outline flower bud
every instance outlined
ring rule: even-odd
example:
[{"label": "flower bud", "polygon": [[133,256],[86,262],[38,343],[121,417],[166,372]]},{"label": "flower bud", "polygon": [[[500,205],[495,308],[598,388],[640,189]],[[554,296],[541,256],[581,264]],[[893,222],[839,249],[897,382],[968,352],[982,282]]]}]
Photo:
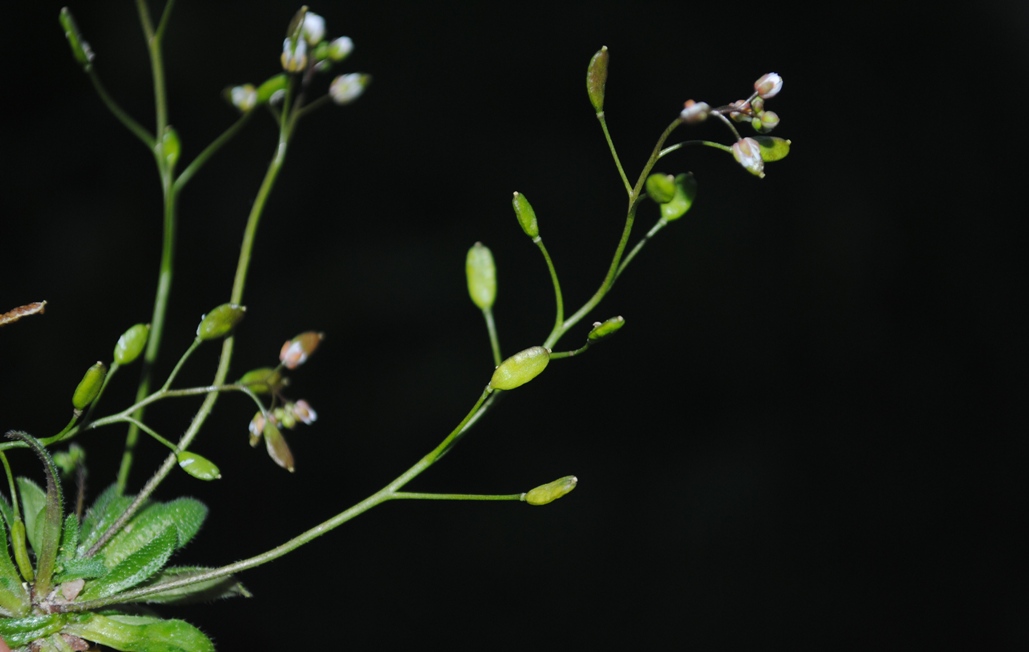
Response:
[{"label": "flower bud", "polygon": [[356,100],[370,83],[372,78],[371,75],[360,73],[352,73],[344,75],[338,76],[331,82],[328,92],[334,102],[338,105],[346,105]]},{"label": "flower bud", "polygon": [[513,196],[512,205],[518,221],[524,232],[531,238],[535,238],[539,236],[539,232],[537,220],[535,213],[531,205],[525,196],[515,191]]},{"label": "flower bud", "polygon": [[73,406],[76,411],[81,411],[88,407],[97,398],[103,385],[106,376],[107,370],[104,364],[98,361],[87,370],[80,382],[74,391],[72,401]]},{"label": "flower bud", "polygon": [[307,45],[305,41],[300,39],[285,38],[283,45],[283,51],[280,57],[280,61],[284,71],[288,73],[295,73],[300,72],[307,66]]},{"label": "flower bud", "polygon": [[577,482],[576,476],[566,476],[559,479],[535,488],[525,494],[525,502],[536,506],[548,504],[566,495],[576,488]]},{"label": "flower bud", "polygon": [[259,410],[252,419],[248,427],[249,433],[249,442],[252,448],[256,446],[263,435],[266,422],[266,416]]},{"label": "flower bud", "polygon": [[353,51],[354,47],[353,40],[349,37],[344,36],[336,39],[329,43],[327,53],[328,58],[335,62],[339,62],[346,58]]},{"label": "flower bud", "polygon": [[226,89],[225,95],[230,104],[242,113],[246,113],[256,106],[258,102],[258,93],[256,88],[251,84],[244,84]]},{"label": "flower bud", "polygon": [[323,17],[307,10],[303,19],[302,32],[303,36],[309,45],[314,46],[323,40],[325,32],[325,21]]},{"label": "flower bud", "polygon": [[245,315],[245,306],[227,303],[218,306],[202,317],[202,321],[198,326],[196,334],[198,340],[205,341],[217,339],[228,336]]},{"label": "flower bud", "polygon": [[468,290],[471,299],[476,306],[482,310],[490,309],[495,301],[497,289],[496,282],[496,267],[490,250],[480,242],[476,242],[469,250],[466,257],[466,274]]},{"label": "flower bud", "polygon": [[676,191],[675,176],[658,173],[654,173],[647,177],[645,184],[645,188],[648,195],[656,202],[660,204],[666,203],[670,201],[674,198]]},{"label": "flower bud", "polygon": [[119,365],[126,365],[132,363],[140,354],[143,350],[146,344],[149,335],[150,325],[141,323],[131,327],[120,336],[114,349],[113,360]]},{"label": "flower bud", "polygon": [[752,110],[755,115],[760,115],[764,110],[764,102],[763,98],[759,97],[754,97],[750,102],[750,106]]},{"label": "flower bud", "polygon": [[782,90],[783,82],[781,76],[775,73],[767,73],[757,80],[754,84],[755,91],[761,98],[768,99],[773,97]]},{"label": "flower bud", "polygon": [[273,419],[282,427],[291,430],[295,429],[297,421],[292,411],[292,404],[288,404],[284,407],[278,407],[273,410]]},{"label": "flower bud", "polygon": [[691,207],[697,193],[698,185],[692,173],[686,173],[675,176],[675,185],[676,189],[674,198],[670,201],[661,205],[661,209],[662,219],[669,222],[679,218],[687,212]]},{"label": "flower bud", "polygon": [[181,152],[181,143],[176,131],[170,126],[166,126],[159,142],[159,154],[163,159],[169,169],[173,169],[179,159]]},{"label": "flower bud", "polygon": [[516,388],[532,380],[545,369],[549,362],[550,356],[550,350],[541,346],[534,346],[517,353],[503,361],[495,370],[488,385],[493,389],[508,390]]},{"label": "flower bud", "polygon": [[790,151],[791,141],[783,138],[766,136],[757,136],[752,139],[757,142],[760,147],[760,153],[761,157],[764,162],[774,162],[786,157]]},{"label": "flower bud", "polygon": [[297,336],[291,340],[284,343],[280,350],[280,361],[287,369],[294,369],[304,363],[308,358],[317,348],[321,341],[325,337],[323,333],[308,331]]},{"label": "flower bud", "polygon": [[779,124],[779,118],[775,112],[771,111],[766,111],[761,113],[759,117],[755,118],[751,123],[756,132],[764,134],[773,130]]},{"label": "flower bud", "polygon": [[248,386],[255,394],[270,394],[278,391],[286,385],[286,380],[282,375],[280,369],[267,367],[252,370],[244,374],[237,384]]},{"label": "flower bud", "polygon": [[609,60],[608,48],[604,46],[593,55],[588,66],[586,83],[589,99],[597,114],[602,113],[604,104]]},{"label": "flower bud", "polygon": [[305,400],[301,399],[292,404],[292,413],[295,418],[306,425],[312,425],[317,419],[317,414]]},{"label": "flower bud", "polygon": [[94,55],[88,43],[83,39],[75,21],[71,13],[67,7],[61,9],[59,16],[59,21],[65,32],[65,36],[68,42],[76,61],[83,67],[84,71],[89,72]]},{"label": "flower bud", "polygon": [[696,102],[691,99],[684,102],[684,108],[680,114],[680,120],[688,124],[695,124],[705,121],[710,112],[710,106],[705,102]]},{"label": "flower bud", "polygon": [[732,145],[732,152],[735,159],[750,173],[760,178],[764,177],[763,167],[764,167],[759,145],[757,141],[752,138],[742,138]]},{"label": "flower bud", "polygon": [[186,472],[195,478],[207,481],[221,478],[220,471],[216,465],[209,460],[195,453],[187,451],[181,451],[177,453],[178,466]]},{"label": "flower bud", "polygon": [[624,326],[625,321],[622,315],[607,319],[603,323],[595,322],[592,329],[587,336],[590,343],[597,342],[612,335]]}]

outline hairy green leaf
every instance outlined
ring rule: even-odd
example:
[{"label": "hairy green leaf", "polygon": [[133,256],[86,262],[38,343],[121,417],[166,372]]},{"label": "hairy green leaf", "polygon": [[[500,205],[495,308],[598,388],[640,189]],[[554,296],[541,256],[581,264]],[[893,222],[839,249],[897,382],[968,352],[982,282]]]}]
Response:
[{"label": "hairy green leaf", "polygon": [[16,482],[21,499],[23,519],[25,524],[26,534],[30,547],[38,554],[40,547],[40,532],[36,529],[41,521],[40,516],[46,506],[46,492],[33,481],[24,477],[17,477]]},{"label": "hairy green leaf", "polygon": [[[239,582],[233,576],[199,582],[185,587],[174,588],[163,592],[146,596],[140,601],[150,603],[162,603],[185,604],[196,602],[208,602],[219,599],[235,597],[252,597],[251,593]],[[161,572],[148,586],[158,587],[162,584],[184,579],[193,574],[206,571],[211,569],[203,567],[171,567]]]},{"label": "hairy green leaf", "polygon": [[0,545],[0,616],[26,615],[30,606],[30,597],[22,583],[22,579],[10,556],[6,535]]},{"label": "hairy green leaf", "polygon": [[206,517],[208,510],[204,504],[192,498],[181,498],[165,503],[153,503],[137,514],[123,529],[101,548],[107,567],[112,568],[155,538],[161,532],[170,529],[177,535],[175,549],[181,548],[196,534]]},{"label": "hairy green leaf", "polygon": [[64,632],[125,652],[214,652],[214,645],[206,635],[194,626],[184,621],[175,619],[163,619],[145,616],[83,614],[75,617],[76,622],[72,622],[65,628]]},{"label": "hairy green leaf", "polygon": [[133,497],[118,495],[115,485],[111,485],[98,497],[87,511],[82,523],[80,533],[81,542],[78,549],[78,555],[82,554],[97,542],[110,525],[114,523],[117,519],[133,501]]},{"label": "hairy green leaf", "polygon": [[125,558],[105,575],[88,583],[80,595],[81,601],[107,597],[132,587],[150,578],[165,565],[177,546],[177,535],[175,530],[169,527],[155,537],[148,543]]},{"label": "hairy green leaf", "polygon": [[36,615],[23,618],[14,618],[0,619],[0,636],[12,649],[27,645],[36,639],[51,635],[60,631],[68,617],[67,614],[50,614],[48,615]]}]

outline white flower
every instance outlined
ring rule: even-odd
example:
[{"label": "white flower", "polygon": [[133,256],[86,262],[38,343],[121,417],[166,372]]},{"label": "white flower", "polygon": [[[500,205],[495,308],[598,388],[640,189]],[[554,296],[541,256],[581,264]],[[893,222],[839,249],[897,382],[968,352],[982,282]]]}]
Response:
[{"label": "white flower", "polygon": [[341,61],[351,53],[354,47],[353,41],[348,37],[344,36],[336,39],[329,44],[328,49],[328,55],[330,59],[336,62]]},{"label": "white flower", "polygon": [[233,87],[230,91],[230,103],[240,111],[245,113],[254,107],[257,101],[257,92],[253,85],[248,84]]},{"label": "white flower", "polygon": [[749,172],[760,178],[764,178],[763,165],[763,161],[760,151],[760,146],[757,141],[752,138],[742,138],[732,145],[732,152],[736,160]]},{"label": "white flower", "polygon": [[336,77],[332,82],[329,89],[329,93],[335,103],[340,105],[344,105],[353,102],[363,93],[364,89],[370,81],[370,76],[362,73],[351,73]]},{"label": "white flower", "polygon": [[302,28],[302,33],[308,44],[315,46],[323,40],[325,32],[325,22],[324,17],[309,11],[304,14],[304,20]]},{"label": "white flower", "polygon": [[767,73],[757,80],[754,84],[755,90],[760,97],[764,99],[769,99],[779,93],[783,85],[783,81],[780,75],[776,73]]}]

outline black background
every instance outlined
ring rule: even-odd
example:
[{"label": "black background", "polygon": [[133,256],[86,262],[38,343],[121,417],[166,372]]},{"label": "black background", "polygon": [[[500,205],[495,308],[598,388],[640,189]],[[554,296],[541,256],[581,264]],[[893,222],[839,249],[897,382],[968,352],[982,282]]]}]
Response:
[{"label": "black background", "polygon": [[[324,347],[295,375],[290,396],[308,399],[321,415],[316,425],[287,434],[298,464],[291,476],[245,443],[252,407],[238,396],[223,397],[195,449],[219,463],[225,478],[208,485],[174,473],[157,498],[189,493],[209,502],[210,521],[178,561],[218,566],[273,547],[379,488],[433,447],[470,407],[492,372],[486,331],[464,288],[463,255],[477,239],[491,246],[499,267],[498,325],[506,354],[541,341],[552,323],[552,294],[543,263],[514,220],[509,201],[515,189],[531,198],[572,309],[596,289],[620,231],[626,200],[583,88],[586,63],[601,44],[612,51],[606,115],[630,177],[687,97],[719,104],[746,96],[754,79],[771,70],[784,75],[784,91],[770,102],[795,150],[759,181],[714,149],[673,155],[659,169],[696,172],[701,190],[693,211],[649,245],[594,316],[624,315],[628,325],[610,344],[565,362],[511,395],[446,460],[409,486],[424,491],[517,492],[571,472],[581,479],[574,494],[544,509],[511,503],[394,503],[378,508],[283,560],[242,576],[256,597],[177,611],[210,634],[222,650],[320,648],[384,649],[428,642],[457,649],[583,649],[697,645],[707,648],[958,646],[1019,649],[1029,640],[1017,523],[1026,519],[1024,210],[1020,126],[1029,71],[1029,13],[1021,3],[982,2],[956,9],[889,3],[814,5],[600,1],[559,3],[328,2],[311,7],[326,18],[329,36],[350,35],[358,47],[341,69],[371,72],[375,82],[355,105],[323,109],[302,122],[259,233],[233,372],[273,363],[282,341],[305,329],[326,331]],[[68,397],[86,367],[109,354],[122,329],[150,318],[160,239],[160,192],[149,153],[109,115],[71,59],[57,23],[58,2],[35,2],[4,8],[0,310],[46,298],[48,312],[0,331],[0,427],[51,435],[69,419]],[[218,95],[228,85],[274,75],[285,27],[297,6],[286,2],[180,3],[172,18],[165,48],[171,116],[189,160],[235,117]],[[272,121],[260,116],[193,181],[182,196],[178,264],[160,370],[166,373],[189,342],[201,313],[228,299],[243,222],[275,144]],[[152,124],[150,70],[131,2],[72,5],[110,93],[144,124]],[[85,436],[94,495],[113,478],[123,432],[113,428]],[[185,428],[195,403],[158,406],[147,419],[169,438]],[[214,370],[217,346],[192,358],[182,383],[202,384]],[[114,411],[131,399],[135,371],[126,369],[100,406]],[[163,457],[163,448],[145,441],[133,486]],[[698,136],[732,142],[714,121],[695,129]],[[35,460],[15,455],[16,472],[41,477]],[[561,344],[576,347],[588,329],[584,324]],[[656,217],[652,206],[643,207],[640,234]]]}]

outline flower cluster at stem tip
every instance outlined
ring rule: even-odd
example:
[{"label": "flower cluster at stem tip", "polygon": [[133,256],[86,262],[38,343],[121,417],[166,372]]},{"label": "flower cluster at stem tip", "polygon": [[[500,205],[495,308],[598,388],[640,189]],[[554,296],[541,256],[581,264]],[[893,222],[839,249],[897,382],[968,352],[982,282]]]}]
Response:
[{"label": "flower cluster at stem tip", "polygon": [[310,425],[317,419],[317,412],[303,399],[295,401],[287,399],[281,391],[288,385],[288,379],[282,373],[283,368],[293,370],[302,365],[317,348],[324,336],[321,332],[308,331],[286,341],[280,349],[280,366],[255,369],[245,374],[238,383],[248,388],[253,395],[265,394],[272,397],[272,404],[266,408],[262,405],[249,423],[250,445],[256,447],[263,438],[269,456],[280,466],[291,472],[295,470],[293,455],[281,432],[283,428],[293,431],[299,423]]},{"label": "flower cluster at stem tip", "polygon": [[723,120],[734,133],[736,141],[731,147],[732,154],[744,169],[758,177],[764,178],[764,163],[768,160],[775,160],[762,152],[761,142],[754,138],[741,136],[725,116],[737,123],[749,123],[758,134],[768,134],[779,124],[780,118],[775,112],[765,110],[765,101],[775,96],[782,90],[783,78],[778,73],[767,73],[754,82],[754,92],[745,100],[739,100],[724,106],[712,108],[705,102],[687,100],[680,116],[682,123],[694,124],[704,121],[709,115],[714,115]]},{"label": "flower cluster at stem tip", "polygon": [[[330,41],[325,39],[325,18],[304,8],[297,14],[284,40],[280,60],[284,73],[272,77],[259,86],[244,84],[226,89],[226,96],[229,102],[240,111],[244,113],[263,103],[279,103],[285,95],[286,75],[301,75],[305,86],[313,74],[327,72],[350,55],[355,46],[350,37],[342,36]],[[329,85],[328,96],[338,105],[348,104],[358,99],[371,81],[371,75],[363,73],[347,73],[335,77]]]}]

